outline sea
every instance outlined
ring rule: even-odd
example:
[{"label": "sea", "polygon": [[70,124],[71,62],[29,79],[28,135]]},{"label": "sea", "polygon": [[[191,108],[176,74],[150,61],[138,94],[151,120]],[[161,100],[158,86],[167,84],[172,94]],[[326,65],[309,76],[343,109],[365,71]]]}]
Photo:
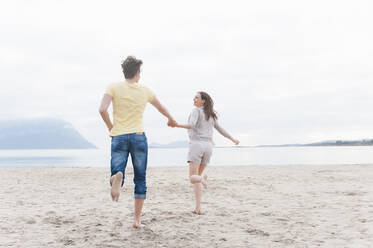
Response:
[{"label": "sea", "polygon": [[[309,165],[336,164],[340,165],[347,164],[373,164],[373,146],[322,146],[318,147],[221,147],[214,148],[212,159],[210,165],[213,166],[247,166],[256,165],[263,166],[274,165],[278,166],[285,165],[294,165],[305,166]],[[0,150],[0,168],[65,167],[110,167],[110,149],[90,149],[88,150]],[[148,167],[171,166],[187,166],[186,160],[188,148],[149,148],[148,163]],[[128,162],[131,163],[130,157]]]}]

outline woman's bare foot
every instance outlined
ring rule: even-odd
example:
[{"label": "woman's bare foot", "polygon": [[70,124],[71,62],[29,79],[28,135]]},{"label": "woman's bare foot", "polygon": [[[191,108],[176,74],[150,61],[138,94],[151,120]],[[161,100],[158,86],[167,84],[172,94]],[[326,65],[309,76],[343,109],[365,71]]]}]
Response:
[{"label": "woman's bare foot", "polygon": [[202,179],[201,182],[204,188],[207,189],[207,175],[205,174]]},{"label": "woman's bare foot", "polygon": [[141,226],[140,220],[134,220],[133,227],[136,228],[140,228]]},{"label": "woman's bare foot", "polygon": [[198,209],[192,211],[193,213],[198,215],[202,215],[202,213],[200,209],[196,210]]},{"label": "woman's bare foot", "polygon": [[122,172],[119,172],[117,173],[111,177],[110,181],[112,185],[111,192],[111,196],[113,201],[118,201],[120,195],[120,191],[122,180],[123,175]]}]

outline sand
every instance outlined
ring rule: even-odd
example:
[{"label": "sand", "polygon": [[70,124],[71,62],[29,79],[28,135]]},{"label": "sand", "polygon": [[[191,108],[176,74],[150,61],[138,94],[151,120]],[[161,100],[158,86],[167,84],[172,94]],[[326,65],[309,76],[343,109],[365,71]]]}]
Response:
[{"label": "sand", "polygon": [[207,171],[209,176],[208,189],[204,191],[202,207],[203,215],[196,215],[192,213],[194,202],[192,187],[188,182],[188,167],[161,167],[148,169],[148,196],[144,206],[142,218],[143,227],[139,229],[132,228],[133,204],[133,193],[132,170],[127,170],[127,180],[118,203],[112,202],[110,197],[108,168],[58,168],[0,169],[0,247],[373,247],[373,165],[322,165],[314,166],[260,166],[224,167],[208,166]]}]

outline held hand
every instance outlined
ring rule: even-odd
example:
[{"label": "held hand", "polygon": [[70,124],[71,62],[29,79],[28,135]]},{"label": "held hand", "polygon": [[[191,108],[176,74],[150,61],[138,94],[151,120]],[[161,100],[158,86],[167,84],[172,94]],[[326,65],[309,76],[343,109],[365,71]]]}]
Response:
[{"label": "held hand", "polygon": [[232,142],[236,145],[238,145],[240,143],[239,140],[232,138]]},{"label": "held hand", "polygon": [[169,119],[167,125],[171,127],[176,127],[178,125],[176,121],[172,119]]}]

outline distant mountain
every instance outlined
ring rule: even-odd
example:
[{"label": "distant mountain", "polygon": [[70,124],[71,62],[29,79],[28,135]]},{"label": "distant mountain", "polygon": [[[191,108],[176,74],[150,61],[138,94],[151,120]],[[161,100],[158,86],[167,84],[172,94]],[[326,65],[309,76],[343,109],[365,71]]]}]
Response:
[{"label": "distant mountain", "polygon": [[369,146],[373,145],[373,139],[364,139],[360,140],[335,140],[319,142],[307,144],[304,146]]},{"label": "distant mountain", "polygon": [[173,142],[166,144],[152,143],[148,146],[151,148],[181,148],[188,147],[189,143],[188,141],[176,141],[174,142]]},{"label": "distant mountain", "polygon": [[314,146],[373,146],[373,139],[363,139],[361,140],[331,140],[318,142],[306,144],[293,144],[273,145],[266,145],[256,146],[259,147],[295,147]]},{"label": "distant mountain", "polygon": [[[373,139],[364,139],[360,140],[350,140],[352,141],[344,140],[331,140],[325,141],[306,144],[290,144],[270,145],[248,146],[221,146],[223,147],[216,146],[216,148],[224,148],[233,147],[237,148],[254,147],[295,147],[316,146],[373,146]],[[152,143],[148,146],[151,148],[184,148],[189,146],[189,142],[187,141],[177,141],[166,144]]]},{"label": "distant mountain", "polygon": [[38,118],[40,119],[24,120],[0,121],[0,149],[85,149],[96,148],[93,144],[87,141],[79,132],[75,130],[71,124],[63,120],[47,118]]}]

